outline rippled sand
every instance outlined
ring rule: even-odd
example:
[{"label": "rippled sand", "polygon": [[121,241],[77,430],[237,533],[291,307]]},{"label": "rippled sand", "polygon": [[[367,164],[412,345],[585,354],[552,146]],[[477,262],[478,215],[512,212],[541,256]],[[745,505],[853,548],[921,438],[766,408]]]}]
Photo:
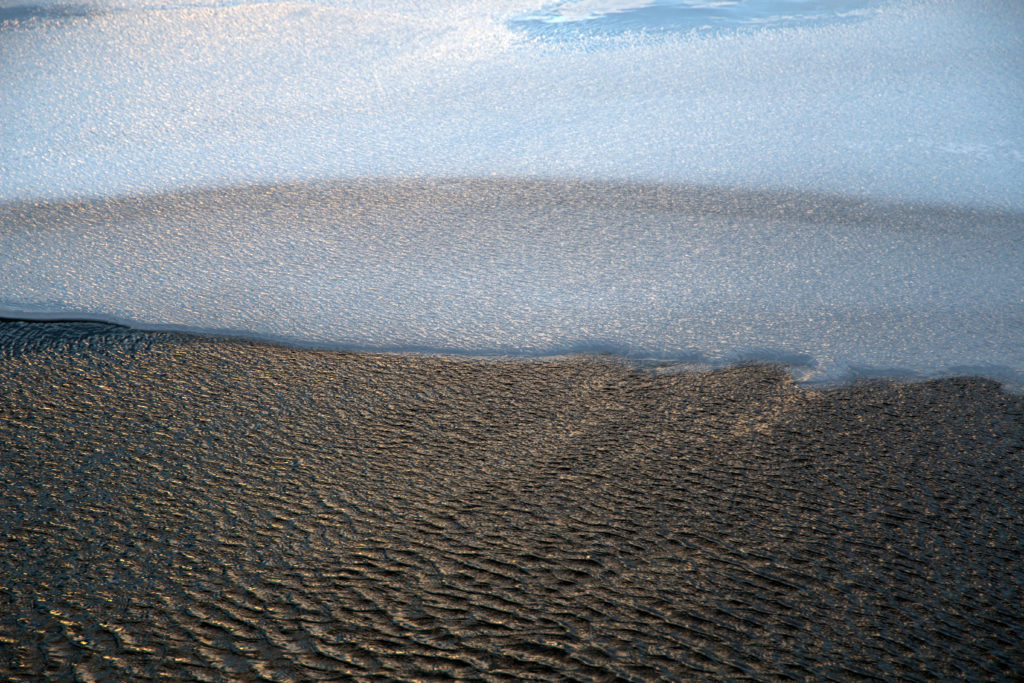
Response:
[{"label": "rippled sand", "polygon": [[0,677],[230,679],[302,680],[332,678],[634,679],[739,678],[1015,678],[1024,673],[1024,400],[980,379],[951,379],[908,385],[867,384],[828,392],[800,389],[779,369],[748,367],[691,375],[662,374],[598,356],[514,362],[323,352],[105,326],[0,322]]}]

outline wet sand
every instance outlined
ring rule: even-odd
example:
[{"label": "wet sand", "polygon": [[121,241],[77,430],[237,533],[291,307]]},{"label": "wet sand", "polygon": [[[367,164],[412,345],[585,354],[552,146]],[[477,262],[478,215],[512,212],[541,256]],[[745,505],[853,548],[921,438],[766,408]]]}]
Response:
[{"label": "wet sand", "polygon": [[874,383],[827,391],[803,389],[778,368],[757,365],[688,375],[661,373],[602,356],[512,361],[322,352],[208,337],[141,332],[95,323],[0,323],[0,678],[269,680],[362,679],[691,679],[695,677],[773,679],[1016,679],[1024,674],[1024,399],[987,380],[959,378],[902,385]]}]

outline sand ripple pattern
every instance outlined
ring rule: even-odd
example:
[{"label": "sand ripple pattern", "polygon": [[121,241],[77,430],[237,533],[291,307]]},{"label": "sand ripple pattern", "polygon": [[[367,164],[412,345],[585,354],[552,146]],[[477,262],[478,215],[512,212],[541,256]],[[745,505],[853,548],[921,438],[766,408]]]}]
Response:
[{"label": "sand ripple pattern", "polygon": [[514,362],[320,352],[182,335],[141,333],[111,326],[5,322],[0,334],[0,678],[86,680],[425,680],[934,679],[1014,679],[1024,674],[1024,401],[983,380],[951,379],[903,386],[867,385],[827,392],[800,389],[775,368],[747,367],[693,375],[658,373],[597,356]]}]

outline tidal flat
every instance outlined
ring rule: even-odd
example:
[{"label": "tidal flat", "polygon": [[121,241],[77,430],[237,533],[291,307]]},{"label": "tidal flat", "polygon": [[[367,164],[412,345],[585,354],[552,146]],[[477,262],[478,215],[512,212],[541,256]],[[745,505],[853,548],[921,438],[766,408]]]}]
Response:
[{"label": "tidal flat", "polygon": [[113,680],[433,680],[936,679],[1016,679],[1024,673],[1024,400],[990,380],[962,377],[912,383],[864,382],[827,390],[798,386],[783,369],[763,364],[681,374],[597,354],[514,360],[322,351],[208,336],[138,331],[99,322],[0,322],[0,676],[6,679]]}]

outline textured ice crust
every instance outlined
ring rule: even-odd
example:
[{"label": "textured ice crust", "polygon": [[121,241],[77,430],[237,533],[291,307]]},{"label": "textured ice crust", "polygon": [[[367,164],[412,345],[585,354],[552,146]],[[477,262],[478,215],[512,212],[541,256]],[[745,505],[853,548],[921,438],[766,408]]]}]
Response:
[{"label": "textured ice crust", "polygon": [[0,17],[0,198],[113,194],[200,185],[310,178],[413,176],[593,178],[824,191],[845,195],[1024,208],[1024,5],[1016,0],[918,0],[884,3],[861,21],[706,35],[683,32],[646,36],[626,31],[612,36],[581,34],[573,41],[546,41],[518,28],[515,20],[550,4],[536,0],[247,2],[87,1],[72,3],[21,4]]},{"label": "textured ice crust", "polygon": [[856,21],[709,34],[683,32],[580,34],[573,40],[545,40],[515,22],[549,5],[531,0],[320,2],[92,2],[0,3],[0,312],[27,317],[93,317],[151,327],[220,331],[336,347],[535,355],[587,349],[707,365],[761,358],[795,363],[801,379],[840,379],[877,373],[912,377],[969,372],[1024,386],[1024,226],[1024,5],[1013,0],[880,2]]},{"label": "textured ice crust", "polygon": [[207,191],[121,200],[0,206],[0,268],[6,284],[0,314],[52,318],[99,318],[148,327],[225,332],[339,348],[525,355],[594,351],[702,365],[719,365],[751,359],[788,362],[799,379],[829,381],[879,374],[907,377],[980,373],[1019,388],[1024,370],[1024,219],[1020,214],[849,201],[832,196],[722,191],[680,186],[508,180],[374,181]]}]

